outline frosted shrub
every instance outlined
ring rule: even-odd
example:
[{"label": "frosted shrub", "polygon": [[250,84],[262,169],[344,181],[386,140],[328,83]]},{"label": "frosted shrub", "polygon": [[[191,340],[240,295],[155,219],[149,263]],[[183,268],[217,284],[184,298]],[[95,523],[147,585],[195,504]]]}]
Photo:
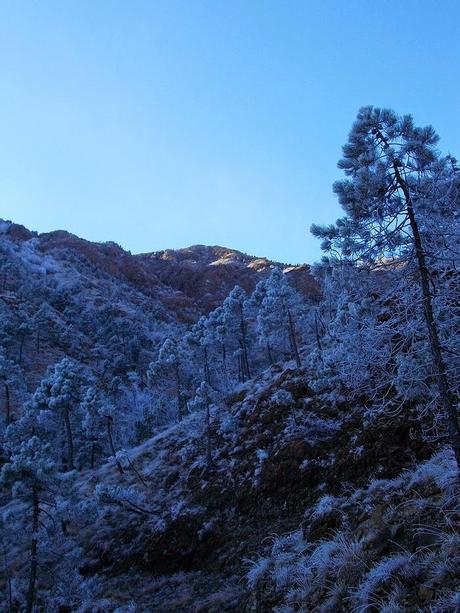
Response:
[{"label": "frosted shrub", "polygon": [[270,558],[260,558],[256,561],[250,561],[251,567],[247,574],[247,578],[248,586],[251,590],[255,588],[261,579],[266,575],[270,565]]},{"label": "frosted shrub", "polygon": [[433,605],[431,609],[432,613],[444,613],[452,611],[456,612],[456,611],[460,610],[460,588],[444,596],[440,599]]},{"label": "frosted shrub", "polygon": [[386,585],[393,580],[400,574],[404,574],[409,575],[411,570],[411,560],[409,555],[404,553],[387,557],[371,568],[354,593],[354,600],[357,605],[366,605],[370,603],[375,592]]},{"label": "frosted shrub", "polygon": [[[274,590],[282,595],[285,603],[295,607],[299,606],[323,589],[328,589],[329,601],[338,604],[345,594],[347,585],[352,580],[356,580],[364,570],[364,564],[365,560],[361,544],[340,534],[331,540],[323,540],[314,547],[305,541],[300,530],[288,535],[276,538],[273,543],[270,556],[258,560],[253,565],[247,576],[248,583],[252,589],[263,579],[272,584]],[[276,609],[280,611],[287,609]],[[336,588],[336,584],[341,587]]]},{"label": "frosted shrub", "polygon": [[319,517],[325,515],[329,513],[336,507],[339,500],[335,496],[327,495],[323,495],[318,501],[315,506],[313,514],[315,517]]},{"label": "frosted shrub", "polygon": [[271,395],[271,403],[282,406],[291,406],[293,403],[293,398],[290,392],[281,388]]},{"label": "frosted shrub", "polygon": [[419,465],[415,470],[410,473],[409,487],[425,484],[431,482],[435,484],[445,491],[453,485],[456,478],[457,472],[454,455],[450,449],[447,448],[442,450],[427,461]]}]

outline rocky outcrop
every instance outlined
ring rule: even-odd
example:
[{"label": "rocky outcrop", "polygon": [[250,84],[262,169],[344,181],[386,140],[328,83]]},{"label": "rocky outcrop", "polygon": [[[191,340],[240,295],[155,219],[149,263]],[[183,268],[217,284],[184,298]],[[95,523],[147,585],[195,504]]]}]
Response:
[{"label": "rocky outcrop", "polygon": [[137,256],[162,282],[183,293],[195,301],[205,313],[219,305],[235,285],[239,285],[248,292],[252,291],[259,280],[268,276],[275,265],[284,269],[294,287],[310,297],[318,290],[307,265],[292,266],[271,261],[266,258],[253,257],[232,249],[216,246],[196,245],[185,249],[161,251]]}]

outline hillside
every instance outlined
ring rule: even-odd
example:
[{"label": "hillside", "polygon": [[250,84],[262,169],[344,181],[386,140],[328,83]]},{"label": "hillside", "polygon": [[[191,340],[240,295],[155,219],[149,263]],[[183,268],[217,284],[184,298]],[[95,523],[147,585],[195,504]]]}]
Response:
[{"label": "hillside", "polygon": [[[77,507],[67,511],[72,548],[80,548],[79,567],[83,577],[77,585],[68,577],[62,579],[69,605],[80,602],[84,611],[214,612],[227,611],[350,611],[362,608],[373,611],[434,611],[454,613],[459,607],[460,556],[459,507],[455,486],[456,469],[452,454],[440,444],[426,444],[421,423],[418,427],[410,410],[396,419],[383,415],[367,416],[364,405],[332,402],[309,388],[309,371],[274,367],[211,409],[212,465],[206,463],[206,414],[196,412],[130,451],[123,460],[123,475],[112,462],[93,471],[81,471],[70,484],[69,499],[78,501]],[[49,576],[42,574],[41,590],[52,590]],[[15,573],[21,572],[21,566],[12,566]]]},{"label": "hillside", "polygon": [[161,251],[137,256],[162,282],[190,297],[203,312],[207,312],[221,303],[235,285],[239,285],[248,292],[253,290],[257,281],[266,277],[274,265],[282,268],[289,277],[292,285],[306,295],[313,295],[317,290],[315,282],[309,272],[309,267],[305,265],[294,266],[273,262],[265,258],[252,257],[237,251],[217,246],[210,247],[202,245],[196,245],[185,249]]},{"label": "hillside", "polygon": [[[47,256],[62,264],[72,256],[78,261],[73,262],[76,272],[88,276],[102,274],[120,282],[158,302],[178,321],[194,321],[199,314],[207,312],[221,303],[235,285],[240,285],[248,292],[253,290],[258,280],[267,276],[273,266],[278,266],[287,272],[295,286],[306,293],[314,292],[316,287],[307,265],[285,265],[263,258],[253,257],[231,249],[216,246],[212,247],[197,245],[184,249],[163,251],[134,255],[112,242],[96,243],[83,239],[63,230],[39,234],[17,224],[0,220],[2,231],[1,239],[4,247],[11,243],[18,254],[33,249],[39,267],[38,260]],[[92,271],[83,269],[85,265],[92,265]]]},{"label": "hillside", "polygon": [[[94,358],[115,350],[125,363],[124,372],[139,367],[146,368],[166,336],[178,334],[221,303],[235,285],[240,285],[250,294],[258,281],[267,277],[277,264],[266,259],[247,256],[237,251],[220,247],[196,246],[181,250],[134,255],[114,243],[93,243],[62,230],[40,234],[15,223],[0,221],[0,313],[17,332],[11,335],[9,351],[22,368],[28,389],[32,392],[48,367],[64,356],[74,357],[94,366]],[[284,266],[293,284],[304,294],[313,296],[317,290],[308,266]],[[136,346],[128,347],[125,341],[128,337]],[[92,324],[100,322],[96,330]]]},{"label": "hillside", "polygon": [[[286,266],[221,247],[194,246],[186,249],[132,255],[113,243],[91,243],[61,230],[40,235],[10,222],[0,224],[0,437],[0,537],[3,550],[0,577],[1,611],[65,613],[202,612],[353,613],[357,611],[452,613],[460,611],[460,513],[457,465],[444,405],[440,401],[414,277],[407,266],[377,266],[375,270],[343,263],[317,265],[314,278],[308,266]],[[459,391],[457,277],[449,266],[434,278],[442,352],[449,352],[447,375],[455,399]]]}]

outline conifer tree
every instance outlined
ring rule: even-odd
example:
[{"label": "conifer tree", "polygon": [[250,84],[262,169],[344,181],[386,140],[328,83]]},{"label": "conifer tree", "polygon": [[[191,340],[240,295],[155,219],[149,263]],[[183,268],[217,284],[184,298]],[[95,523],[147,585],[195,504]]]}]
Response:
[{"label": "conifer tree", "polygon": [[51,457],[49,444],[44,444],[37,436],[32,436],[14,451],[9,461],[3,467],[0,473],[0,485],[13,491],[14,498],[26,502],[29,515],[20,518],[24,524],[22,528],[27,527],[30,534],[30,558],[28,582],[24,609],[26,613],[33,613],[39,564],[39,547],[40,517],[43,512],[43,504],[48,506],[53,502],[56,471],[56,466]]},{"label": "conifer tree", "polygon": [[255,329],[258,342],[265,348],[267,359],[270,366],[274,363],[274,359],[270,335],[264,324],[264,320],[261,316],[261,312],[263,308],[264,301],[267,295],[267,279],[263,279],[257,283],[255,289],[246,303],[247,310],[252,313],[252,318],[255,323]]},{"label": "conifer tree", "polygon": [[329,227],[312,226],[313,234],[323,239],[322,248],[333,255],[371,267],[390,263],[412,273],[420,291],[422,310],[433,366],[433,376],[437,386],[439,397],[447,416],[450,441],[460,467],[460,426],[456,401],[448,380],[446,364],[432,289],[435,285],[437,263],[443,258],[442,248],[453,261],[452,246],[459,238],[455,235],[441,241],[441,229],[449,219],[454,223],[458,210],[458,197],[459,175],[455,160],[449,156],[443,158],[435,148],[439,137],[431,126],[416,128],[410,115],[399,117],[392,110],[364,107],[359,112],[343,151],[343,157],[338,164],[348,178],[335,184],[334,189],[345,212],[345,216]]},{"label": "conifer tree", "polygon": [[203,315],[192,328],[191,332],[186,337],[186,341],[193,347],[199,347],[202,354],[202,374],[205,381],[210,385],[211,379],[209,360],[209,349],[213,343],[213,339],[208,323],[208,318]]},{"label": "conifer tree", "polygon": [[232,290],[223,303],[223,320],[227,334],[233,341],[236,346],[235,356],[237,355],[239,379],[243,382],[251,377],[248,353],[248,336],[247,323],[244,311],[244,307],[247,297],[245,292],[241,287],[237,285]]},{"label": "conifer tree", "polygon": [[221,363],[225,382],[228,386],[228,375],[227,354],[224,307],[218,307],[209,314],[206,319],[206,331],[207,329],[206,339],[209,349],[213,349],[216,354],[220,356],[219,360]]},{"label": "conifer tree", "polygon": [[191,403],[193,410],[203,410],[205,417],[206,445],[206,461],[208,469],[211,465],[212,461],[212,448],[211,425],[211,413],[210,413],[213,394],[212,389],[206,381],[202,381],[198,388],[197,388],[195,396]]},{"label": "conifer tree", "polygon": [[49,419],[48,429],[59,433],[61,422],[64,427],[64,436],[66,444],[66,465],[69,470],[75,469],[75,443],[80,444],[81,440],[75,440],[75,429],[79,430],[77,435],[81,435],[81,417],[80,406],[86,391],[89,381],[83,369],[76,361],[69,358],[64,358],[51,369],[50,369],[31,399],[30,408],[32,412],[44,412]]},{"label": "conifer tree", "polygon": [[8,426],[12,420],[12,390],[14,389],[16,394],[24,388],[23,381],[23,376],[19,367],[7,357],[3,347],[0,347],[0,384],[3,388],[5,406],[4,417],[5,425]]},{"label": "conifer tree", "polygon": [[164,342],[159,352],[157,360],[151,363],[148,369],[148,378],[151,385],[164,386],[169,380],[173,384],[175,391],[178,420],[181,421],[185,413],[185,395],[183,386],[184,382],[183,372],[187,356],[180,344],[176,341],[168,338]]},{"label": "conifer tree", "polygon": [[264,290],[262,295],[262,288],[258,286],[257,291],[261,296],[257,319],[257,327],[259,334],[267,344],[267,351],[271,357],[273,344],[282,346],[287,339],[291,356],[296,362],[297,367],[301,366],[295,318],[296,313],[300,312],[302,305],[301,297],[289,284],[284,273],[279,268],[275,268],[268,279],[264,283]]},{"label": "conifer tree", "polygon": [[92,470],[95,466],[97,456],[100,455],[103,449],[104,427],[103,407],[98,390],[92,386],[87,389],[84,397],[81,403],[82,419],[82,426],[86,439],[86,445],[89,449],[86,451],[86,455],[89,456],[89,464]]}]

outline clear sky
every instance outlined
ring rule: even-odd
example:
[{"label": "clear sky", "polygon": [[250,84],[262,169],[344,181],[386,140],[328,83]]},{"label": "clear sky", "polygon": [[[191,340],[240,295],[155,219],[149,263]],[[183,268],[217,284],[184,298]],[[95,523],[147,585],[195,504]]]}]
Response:
[{"label": "clear sky", "polygon": [[201,243],[223,245],[286,262],[314,261],[320,256],[319,245],[307,232],[311,222],[332,222],[340,213],[330,186],[340,174],[335,165],[358,108],[366,104],[391,107],[400,113],[412,113],[418,124],[432,123],[441,135],[441,149],[460,155],[460,2],[444,0],[311,0],[144,0],[0,0],[0,215],[37,230],[66,229],[91,240],[114,240],[136,253]]}]

